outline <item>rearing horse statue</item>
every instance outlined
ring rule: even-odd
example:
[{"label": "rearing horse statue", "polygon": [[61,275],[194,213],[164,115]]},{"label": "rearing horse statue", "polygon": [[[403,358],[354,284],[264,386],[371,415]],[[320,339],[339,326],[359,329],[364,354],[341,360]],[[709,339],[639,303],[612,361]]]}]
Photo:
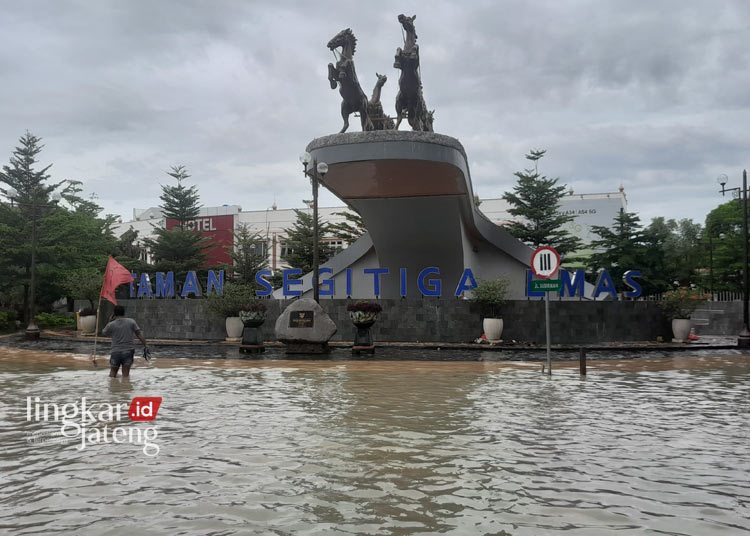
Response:
[{"label": "rearing horse statue", "polygon": [[432,124],[433,112],[428,112],[423,96],[422,87],[419,70],[419,47],[416,42],[417,36],[414,25],[415,16],[409,17],[401,14],[397,17],[406,34],[404,49],[398,48],[395,56],[394,67],[402,70],[399,79],[399,90],[396,100],[397,121],[395,126],[396,131],[405,115],[414,131],[433,131]]},{"label": "rearing horse statue", "polygon": [[351,29],[347,28],[341,31],[328,42],[327,47],[333,51],[338,47],[342,48],[340,56],[335,66],[331,63],[328,64],[328,78],[332,89],[336,89],[338,83],[340,93],[342,97],[341,112],[344,123],[340,133],[345,132],[349,126],[349,115],[354,112],[359,112],[363,131],[375,130],[369,117],[367,108],[368,100],[358,81],[354,65],[353,57],[356,47],[356,38]]}]

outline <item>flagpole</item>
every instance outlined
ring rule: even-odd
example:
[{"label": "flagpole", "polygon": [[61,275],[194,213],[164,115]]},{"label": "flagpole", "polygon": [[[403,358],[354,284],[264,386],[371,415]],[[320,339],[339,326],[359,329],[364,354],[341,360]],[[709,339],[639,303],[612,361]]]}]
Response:
[{"label": "flagpole", "polygon": [[[98,338],[99,322],[100,309],[102,296],[101,295],[103,291],[104,285],[106,283],[103,283],[98,302],[96,313],[95,337],[92,359],[94,366],[96,366],[96,350]],[[106,281],[106,276],[105,279]]]}]

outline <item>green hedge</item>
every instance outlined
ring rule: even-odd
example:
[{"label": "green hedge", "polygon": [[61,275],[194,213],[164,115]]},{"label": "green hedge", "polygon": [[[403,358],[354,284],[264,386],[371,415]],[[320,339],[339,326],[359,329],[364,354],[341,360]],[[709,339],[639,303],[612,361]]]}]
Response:
[{"label": "green hedge", "polygon": [[36,324],[41,328],[51,328],[67,326],[68,327],[75,327],[75,317],[70,315],[46,313],[40,313],[35,316]]},{"label": "green hedge", "polygon": [[0,311],[0,331],[14,331],[16,328],[17,313],[14,311]]}]

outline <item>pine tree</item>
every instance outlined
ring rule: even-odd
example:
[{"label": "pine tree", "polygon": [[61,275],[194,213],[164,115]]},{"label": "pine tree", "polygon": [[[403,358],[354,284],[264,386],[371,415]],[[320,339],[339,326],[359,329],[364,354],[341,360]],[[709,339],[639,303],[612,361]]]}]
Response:
[{"label": "pine tree", "polygon": [[[296,220],[291,228],[285,229],[287,249],[291,252],[281,258],[291,267],[301,269],[303,274],[312,271],[313,265],[313,216],[301,210],[295,209]],[[336,251],[334,247],[321,240],[329,231],[329,224],[321,222],[319,218],[318,225],[319,265],[323,264],[333,256]]]},{"label": "pine tree", "polygon": [[[32,248],[30,237],[36,220],[35,306],[39,311],[48,308],[52,302],[65,295],[65,290],[61,284],[69,272],[86,269],[104,271],[108,254],[112,251],[114,240],[111,231],[112,217],[98,218],[102,209],[93,200],[85,200],[78,195],[82,190],[80,182],[71,180],[52,182],[49,174],[50,164],[39,170],[34,169],[43,146],[40,139],[27,131],[21,138],[10,159],[10,165],[4,165],[0,176],[0,191],[10,202],[0,204],[0,274],[0,302],[19,309],[21,304],[27,316],[29,305]],[[63,202],[58,204],[50,198],[54,190],[61,192]]]},{"label": "pine tree", "polygon": [[[591,231],[601,237],[589,245],[598,252],[591,255],[589,261],[591,271],[595,272],[601,269],[606,269],[611,276],[618,292],[626,289],[626,285],[622,282],[622,277],[625,271],[633,269],[642,269],[646,251],[645,238],[638,214],[622,211],[614,218],[612,227],[602,226],[592,226]],[[643,274],[641,281],[644,287],[644,293],[651,294],[652,286],[648,283],[647,274]]]},{"label": "pine tree", "polygon": [[247,225],[241,225],[234,232],[234,247],[224,247],[232,260],[232,264],[225,265],[224,269],[231,273],[234,281],[250,285],[254,287],[258,285],[255,282],[255,274],[259,271],[268,268],[268,259],[262,247],[264,240],[258,233],[253,233]]},{"label": "pine tree", "polygon": [[165,218],[177,220],[177,225],[183,230],[188,221],[196,219],[200,212],[199,195],[195,186],[187,187],[183,185],[183,181],[190,177],[183,165],[171,166],[171,171],[166,173],[177,181],[177,186],[162,186],[162,193],[160,197],[163,203],[160,207]]},{"label": "pine tree", "polygon": [[162,194],[159,198],[164,202],[160,207],[165,218],[177,220],[177,225],[169,231],[166,227],[161,227],[154,230],[155,238],[144,239],[144,243],[150,250],[153,257],[156,270],[165,272],[173,271],[178,280],[183,280],[188,271],[205,268],[206,260],[205,250],[210,244],[210,240],[204,237],[197,231],[186,229],[186,223],[196,218],[200,214],[199,196],[195,186],[185,187],[181,182],[190,177],[184,166],[173,166],[169,175],[177,180],[178,186],[168,186],[162,185]]},{"label": "pine tree", "polygon": [[0,192],[7,197],[11,197],[11,192],[16,191],[12,196],[24,214],[30,217],[33,209],[32,205],[42,205],[50,203],[50,194],[66,181],[62,181],[52,184],[48,184],[50,176],[47,172],[53,166],[51,164],[38,171],[34,170],[34,165],[38,163],[37,157],[45,145],[40,145],[41,139],[28,132],[19,139],[20,146],[16,147],[10,159],[10,166],[4,165],[3,170],[0,174],[0,182],[5,183],[6,187],[0,188]]},{"label": "pine tree", "polygon": [[362,218],[359,214],[348,211],[336,212],[332,215],[345,217],[344,222],[330,224],[330,232],[333,237],[342,240],[348,244],[352,244],[362,236],[366,231]]},{"label": "pine tree", "polygon": [[508,231],[518,239],[535,248],[543,245],[553,247],[562,255],[575,251],[581,247],[581,241],[564,230],[563,226],[573,220],[573,216],[560,214],[560,200],[565,194],[565,185],[557,185],[558,179],[549,179],[538,172],[538,162],[545,154],[546,150],[533,150],[524,157],[534,163],[534,168],[515,173],[518,181],[512,192],[505,193],[502,198],[512,206],[508,212],[520,219],[507,225]]}]

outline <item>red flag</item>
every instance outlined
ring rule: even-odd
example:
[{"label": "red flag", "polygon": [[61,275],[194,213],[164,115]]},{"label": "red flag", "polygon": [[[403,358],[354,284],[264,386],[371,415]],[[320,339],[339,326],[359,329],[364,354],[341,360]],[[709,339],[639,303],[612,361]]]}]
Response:
[{"label": "red flag", "polygon": [[100,295],[107,300],[116,305],[115,292],[116,288],[122,284],[132,282],[134,279],[130,271],[120,264],[110,255],[104,277],[104,283]]}]

